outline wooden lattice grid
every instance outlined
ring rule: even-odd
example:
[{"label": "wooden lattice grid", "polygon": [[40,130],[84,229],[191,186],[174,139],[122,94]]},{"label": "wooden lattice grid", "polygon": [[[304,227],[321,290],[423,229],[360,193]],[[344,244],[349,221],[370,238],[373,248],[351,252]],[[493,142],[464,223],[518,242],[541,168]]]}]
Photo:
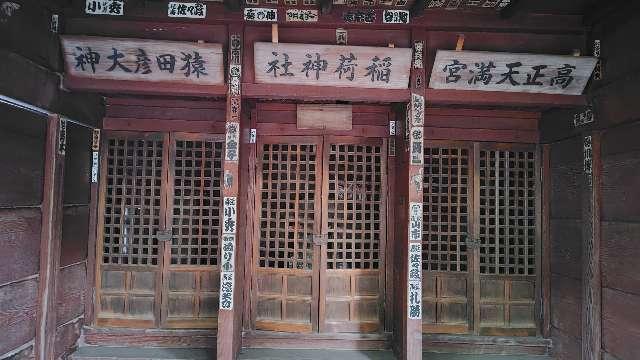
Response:
[{"label": "wooden lattice grid", "polygon": [[102,263],[107,264],[136,265],[158,265],[159,244],[155,234],[160,225],[161,191],[162,185],[163,139],[140,139],[124,137],[114,137],[107,140],[106,179],[103,237],[103,250]]},{"label": "wooden lattice grid", "polygon": [[530,151],[480,150],[480,170],[480,212],[479,216],[480,228],[480,273],[485,274],[512,275],[535,275],[536,259],[536,166],[535,152]]},{"label": "wooden lattice grid", "polygon": [[317,145],[313,144],[264,144],[262,148],[261,162],[262,169],[259,257],[258,262],[259,267],[266,268],[291,269],[312,269],[313,263],[313,245],[314,225],[316,216],[315,201],[317,195],[316,178],[318,169],[316,169]]},{"label": "wooden lattice grid", "polygon": [[423,202],[423,227],[422,268],[426,271],[468,272],[468,262],[467,243],[469,230],[468,225],[469,221],[470,179],[469,148],[448,146],[442,147],[432,147],[426,146],[424,153]]},{"label": "wooden lattice grid", "polygon": [[222,170],[223,142],[208,140],[176,140],[175,145],[173,176],[174,193],[173,198],[171,261],[171,265],[200,265],[217,266],[219,257],[219,247],[221,231],[222,185]]},{"label": "wooden lattice grid", "polygon": [[381,146],[345,144],[331,144],[329,152],[328,175],[328,210],[327,269],[378,269],[380,265],[380,252],[383,197],[382,190],[383,163]]}]

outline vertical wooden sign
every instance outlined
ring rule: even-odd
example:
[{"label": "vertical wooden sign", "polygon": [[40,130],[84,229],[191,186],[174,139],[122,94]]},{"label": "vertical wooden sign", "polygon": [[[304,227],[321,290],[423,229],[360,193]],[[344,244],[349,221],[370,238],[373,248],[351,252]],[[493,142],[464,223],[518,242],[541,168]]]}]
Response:
[{"label": "vertical wooden sign", "polygon": [[[406,126],[408,131],[408,166],[409,170],[408,185],[408,202],[407,255],[407,262],[406,337],[405,341],[406,351],[406,359],[418,360],[422,358],[421,334],[422,330],[422,242],[423,220],[423,192],[422,185],[424,142],[424,127],[425,105],[423,82],[425,71],[423,61],[424,42],[420,41],[414,41],[413,57],[411,63],[411,100],[408,106],[407,122]],[[413,33],[414,37],[422,37],[423,33]]]},{"label": "vertical wooden sign", "polygon": [[235,261],[237,245],[237,211],[238,207],[240,143],[241,85],[242,68],[241,64],[242,54],[242,40],[240,31],[230,30],[229,55],[228,94],[226,108],[226,124],[224,165],[223,212],[223,231],[221,255],[219,312],[218,323],[217,350],[217,359],[230,360],[234,358],[234,339],[236,335],[234,311],[235,289]]}]

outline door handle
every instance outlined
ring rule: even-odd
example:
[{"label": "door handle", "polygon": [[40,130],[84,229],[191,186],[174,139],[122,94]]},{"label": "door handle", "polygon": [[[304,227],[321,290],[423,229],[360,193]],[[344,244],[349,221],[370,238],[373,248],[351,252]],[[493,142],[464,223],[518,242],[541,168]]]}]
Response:
[{"label": "door handle", "polygon": [[463,242],[469,247],[473,249],[478,248],[480,245],[480,243],[478,239],[474,238],[468,233],[464,233],[462,236]]},{"label": "door handle", "polygon": [[312,240],[313,245],[320,246],[326,243],[328,238],[329,237],[325,234],[313,234],[311,237],[311,242]]},{"label": "door handle", "polygon": [[156,238],[161,242],[165,242],[171,240],[173,236],[171,228],[167,230],[158,230],[156,233]]}]

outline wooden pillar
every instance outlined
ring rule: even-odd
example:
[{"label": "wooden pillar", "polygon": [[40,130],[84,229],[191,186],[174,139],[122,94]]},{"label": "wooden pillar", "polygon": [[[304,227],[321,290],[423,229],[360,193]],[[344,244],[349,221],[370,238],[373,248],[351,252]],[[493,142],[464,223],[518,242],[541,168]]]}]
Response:
[{"label": "wooden pillar", "polygon": [[55,360],[56,316],[56,292],[58,275],[59,271],[63,212],[63,185],[66,144],[66,121],[58,116],[54,115],[48,118],[45,147],[44,175],[43,188],[43,198],[41,207],[42,221],[39,284],[39,300],[37,313],[35,355],[37,360]]},{"label": "wooden pillar", "polygon": [[84,321],[84,325],[94,325],[95,296],[95,286],[97,250],[96,245],[98,229],[98,218],[99,188],[99,170],[100,158],[99,154],[101,142],[101,131],[95,128],[92,133],[92,161],[90,191],[89,214],[89,231],[87,245],[87,283],[85,291]]},{"label": "wooden pillar", "polygon": [[551,329],[550,312],[551,274],[551,264],[550,266],[551,252],[550,216],[551,194],[551,145],[546,144],[542,146],[542,208],[541,215],[542,240],[541,247],[542,251],[540,272],[541,274],[542,317],[541,322],[541,333],[543,337],[549,338]]},{"label": "wooden pillar", "polygon": [[600,192],[601,174],[601,153],[600,149],[601,139],[600,133],[593,132],[583,137],[584,167],[584,174],[585,178],[582,202],[583,242],[583,281],[582,328],[582,360],[601,360],[601,282],[600,255],[600,202],[601,196]]},{"label": "wooden pillar", "polygon": [[409,131],[408,172],[408,183],[400,185],[408,187],[408,206],[407,210],[408,214],[407,232],[406,263],[402,265],[407,269],[406,278],[406,297],[402,307],[402,315],[405,322],[403,345],[402,358],[409,360],[422,359],[422,247],[423,191],[422,187],[424,159],[424,115],[425,111],[424,84],[425,71],[424,66],[424,33],[420,31],[414,31],[412,35],[414,43],[414,50],[411,74],[411,92],[410,115],[407,120],[406,126]]},{"label": "wooden pillar", "polygon": [[242,288],[235,289],[236,273],[235,264],[243,264],[242,259],[236,259],[238,246],[242,246],[239,242],[237,220],[239,178],[241,93],[242,27],[238,25],[229,25],[229,54],[228,91],[226,109],[226,125],[224,169],[223,212],[223,231],[220,269],[220,297],[217,338],[217,360],[231,360],[236,358],[236,346],[240,340],[240,322],[236,322],[236,311],[242,311]]}]

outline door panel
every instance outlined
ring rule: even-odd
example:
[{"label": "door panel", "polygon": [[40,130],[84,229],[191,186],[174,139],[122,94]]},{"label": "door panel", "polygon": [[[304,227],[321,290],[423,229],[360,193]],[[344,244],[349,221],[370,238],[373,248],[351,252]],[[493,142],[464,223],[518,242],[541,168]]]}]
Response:
[{"label": "door panel", "polygon": [[169,210],[166,223],[171,224],[171,241],[165,252],[165,263],[163,295],[163,327],[174,328],[217,328],[217,320],[219,289],[219,264],[222,215],[222,162],[224,141],[222,136],[173,133],[171,139],[169,181],[171,188],[168,198]]},{"label": "door panel", "polygon": [[424,191],[423,262],[423,300],[424,304],[423,331],[431,333],[470,333],[486,335],[533,336],[537,335],[536,300],[538,281],[537,269],[539,261],[538,247],[539,203],[538,163],[535,146],[509,144],[430,142],[425,149]]},{"label": "door panel", "polygon": [[473,291],[472,261],[473,255],[466,242],[470,231],[473,186],[472,167],[473,148],[471,144],[459,143],[440,143],[430,142],[424,150],[423,205],[423,331],[439,333],[468,333],[472,327]]},{"label": "door panel", "polygon": [[203,135],[109,132],[106,137],[102,161],[100,237],[98,248],[99,259],[97,282],[97,324],[106,326],[184,328],[213,328],[217,326],[217,312],[219,281],[218,259],[219,249],[223,140],[221,136]]},{"label": "door panel", "polygon": [[259,239],[254,245],[254,258],[257,259],[254,288],[256,292],[253,312],[256,329],[299,332],[310,332],[317,329],[319,246],[314,246],[314,237],[318,236],[320,231],[321,171],[321,139],[310,137],[298,137],[290,140],[265,138],[258,144],[257,179],[257,188],[260,192],[256,199],[256,209],[260,209],[257,226],[259,230]]},{"label": "door panel", "polygon": [[165,226],[163,216],[165,209],[163,189],[166,183],[163,172],[163,165],[166,160],[165,147],[166,139],[160,134],[144,134],[122,133],[106,139],[102,161],[101,201],[102,215],[100,219],[99,256],[96,286],[98,290],[97,303],[97,325],[150,327],[154,327],[159,320],[160,308],[160,290],[158,285],[161,277],[163,244],[156,237],[157,232]]},{"label": "door panel", "polygon": [[252,315],[256,329],[295,332],[373,332],[381,329],[383,309],[386,190],[386,148],[383,140],[365,140],[343,137],[297,137],[289,139],[281,137],[266,137],[258,143],[257,186],[261,194],[256,200],[256,209],[261,209],[256,224],[259,236],[254,245],[254,255],[257,260],[253,288]]},{"label": "door panel", "polygon": [[480,302],[480,333],[494,335],[524,335],[535,336],[537,330],[535,312],[536,305],[537,229],[537,166],[535,147],[491,146],[483,146],[479,153],[479,242]]},{"label": "door panel", "polygon": [[373,332],[381,329],[384,289],[384,252],[386,241],[385,215],[386,207],[386,148],[383,140],[339,137],[325,137],[325,144],[323,182],[323,233],[327,241],[322,246],[323,259],[320,277],[321,294],[320,303],[320,330],[324,332]]}]

